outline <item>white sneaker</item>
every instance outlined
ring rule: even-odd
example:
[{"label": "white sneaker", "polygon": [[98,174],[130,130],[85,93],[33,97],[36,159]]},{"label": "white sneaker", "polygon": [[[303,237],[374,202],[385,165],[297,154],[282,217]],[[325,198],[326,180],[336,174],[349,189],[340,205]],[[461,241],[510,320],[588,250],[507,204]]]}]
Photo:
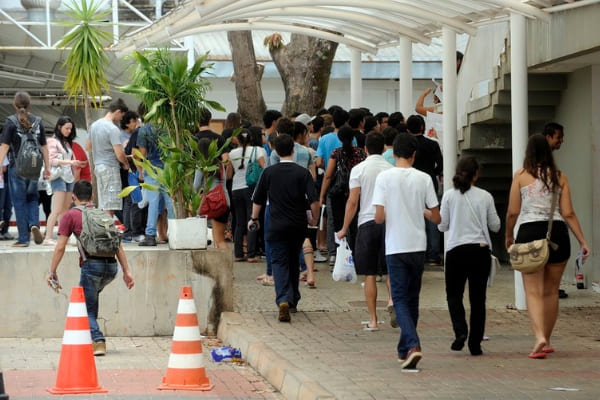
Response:
[{"label": "white sneaker", "polygon": [[320,263],[328,261],[327,260],[327,258],[322,255],[318,249],[313,252],[314,258],[314,262]]},{"label": "white sneaker", "polygon": [[335,264],[336,257],[334,256],[330,256],[329,260],[329,264],[330,266],[334,266]]}]

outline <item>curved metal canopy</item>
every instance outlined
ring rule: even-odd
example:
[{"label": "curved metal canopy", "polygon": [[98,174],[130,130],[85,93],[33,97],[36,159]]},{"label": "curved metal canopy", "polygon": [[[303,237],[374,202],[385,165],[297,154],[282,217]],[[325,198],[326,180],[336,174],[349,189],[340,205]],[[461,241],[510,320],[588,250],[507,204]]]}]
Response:
[{"label": "curved metal canopy", "polygon": [[396,45],[400,36],[407,37],[414,42],[429,44],[431,38],[440,35],[442,27],[448,27],[459,33],[476,34],[477,26],[506,19],[512,11],[527,17],[550,21],[549,8],[568,2],[564,0],[480,0],[476,1],[464,0],[363,0],[188,0],[157,21],[122,38],[113,48],[120,54],[136,49],[159,45],[170,40],[205,32],[262,29],[288,31],[329,39],[369,53],[376,53],[379,48]]}]

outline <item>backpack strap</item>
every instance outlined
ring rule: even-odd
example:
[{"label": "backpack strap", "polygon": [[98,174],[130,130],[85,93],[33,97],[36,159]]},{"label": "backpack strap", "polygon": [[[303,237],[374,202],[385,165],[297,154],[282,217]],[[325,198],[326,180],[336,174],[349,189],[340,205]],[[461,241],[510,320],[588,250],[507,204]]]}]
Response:
[{"label": "backpack strap", "polygon": [[[79,235],[74,232],[73,232],[76,238],[77,242],[77,246],[81,256],[84,262],[87,261],[88,258],[81,242]],[[72,208],[79,210],[81,212],[82,216],[82,230],[83,228],[83,213],[85,206],[76,206]]]}]

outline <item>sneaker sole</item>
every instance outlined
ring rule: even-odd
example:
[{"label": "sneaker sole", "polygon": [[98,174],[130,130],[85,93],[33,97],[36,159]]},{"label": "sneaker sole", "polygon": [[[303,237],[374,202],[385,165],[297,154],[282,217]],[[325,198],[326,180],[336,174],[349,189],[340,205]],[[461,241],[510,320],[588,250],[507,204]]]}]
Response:
[{"label": "sneaker sole", "polygon": [[33,236],[34,240],[35,243],[38,244],[38,245],[43,243],[44,239],[44,238],[39,228],[35,226],[34,226],[31,228],[31,232]]},{"label": "sneaker sole", "polygon": [[414,352],[402,363],[401,367],[404,369],[415,369],[418,363],[421,359],[422,357],[422,353],[418,352]]},{"label": "sneaker sole", "polygon": [[392,305],[388,305],[387,308],[390,318],[390,325],[392,328],[396,328],[399,327],[396,316],[394,306]]}]

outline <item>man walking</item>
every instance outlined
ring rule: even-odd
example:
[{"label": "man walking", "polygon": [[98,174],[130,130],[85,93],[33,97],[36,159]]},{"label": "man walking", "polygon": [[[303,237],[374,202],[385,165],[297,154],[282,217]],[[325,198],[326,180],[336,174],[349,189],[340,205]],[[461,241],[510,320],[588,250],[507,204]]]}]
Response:
[{"label": "man walking", "polygon": [[98,201],[98,208],[106,211],[109,215],[113,216],[116,210],[122,210],[122,199],[118,196],[122,189],[121,181],[120,168],[129,169],[129,163],[126,157],[123,146],[121,142],[121,133],[117,125],[121,120],[128,109],[123,100],[119,98],[109,104],[109,110],[104,117],[94,122],[90,127],[90,137],[86,145],[87,149],[92,152],[95,167],[94,172],[97,181]]},{"label": "man walking", "polygon": [[[377,177],[381,172],[393,168],[381,155],[384,148],[384,136],[377,132],[369,132],[365,140],[368,157],[351,169],[349,184],[350,191],[345,210],[343,227],[337,234],[338,239],[344,238],[355,216],[360,204],[360,210],[358,216],[358,230],[355,243],[354,260],[357,274],[365,276],[364,290],[370,319],[364,330],[371,331],[378,330],[378,320],[376,310],[377,291],[376,278],[380,271],[387,271],[385,260],[385,228],[383,224],[376,224],[374,220],[375,214],[375,207],[372,202],[375,183]],[[389,291],[389,279],[388,281],[388,309],[392,315],[392,326],[397,327],[396,319],[392,312],[393,307]]]},{"label": "man walking", "polygon": [[[293,162],[294,142],[291,136],[284,134],[278,136],[275,140],[275,149],[280,158],[280,162],[265,169],[262,174],[253,194],[253,206],[251,219],[248,223],[248,230],[258,229],[260,209],[265,205],[268,197],[269,203],[268,215],[269,225],[265,235],[270,249],[276,295],[276,303],[279,308],[279,322],[290,322],[290,312],[296,312],[298,303],[300,299],[299,284],[299,256],[306,233],[307,224],[315,225],[319,210],[319,203],[313,179],[309,171]],[[311,213],[308,213],[309,205]]]},{"label": "man walking", "polygon": [[[78,246],[80,254],[79,264],[81,269],[79,286],[83,287],[94,353],[97,356],[105,355],[106,351],[105,338],[99,327],[97,320],[99,305],[99,294],[115,277],[118,271],[118,266],[114,257],[97,257],[89,256],[83,246]],[[60,221],[58,232],[58,237],[47,278],[48,285],[52,287],[53,282],[60,287],[57,270],[65,251],[70,235],[74,233],[78,238],[83,230],[82,223],[83,210],[72,208],[63,215]],[[90,182],[82,180],[75,183],[73,191],[73,200],[76,206],[82,206],[88,208],[93,208],[92,195],[92,186]],[[122,244],[119,247],[116,257],[123,271],[123,279],[126,285],[130,290],[134,285],[133,279]]]},{"label": "man walking", "polygon": [[419,313],[419,299],[426,249],[425,218],[437,225],[441,221],[436,193],[429,175],[412,167],[416,156],[418,144],[416,138],[406,133],[399,133],[394,142],[394,154],[396,158],[396,168],[389,169],[380,173],[376,180],[373,198],[373,203],[376,207],[375,222],[380,224],[385,222],[385,237],[386,259],[394,307],[401,330],[400,340],[397,346],[397,353],[403,369],[414,369],[422,356],[419,338],[416,329]]}]

